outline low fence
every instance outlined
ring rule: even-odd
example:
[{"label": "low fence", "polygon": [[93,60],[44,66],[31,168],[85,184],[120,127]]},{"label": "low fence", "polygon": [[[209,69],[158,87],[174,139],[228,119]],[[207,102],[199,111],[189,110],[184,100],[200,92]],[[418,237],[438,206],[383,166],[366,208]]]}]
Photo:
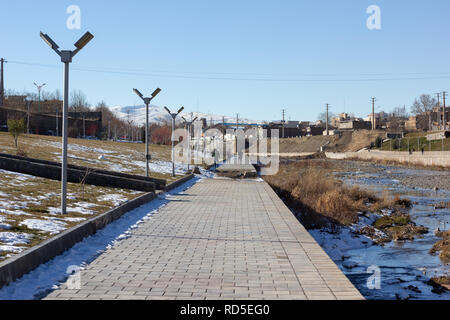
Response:
[{"label": "low fence", "polygon": [[423,154],[420,152],[414,152],[411,154],[408,152],[401,152],[379,151],[373,150],[371,151],[350,152],[340,153],[325,153],[326,157],[330,159],[352,159],[354,158],[364,160],[377,160],[394,161],[400,163],[416,164],[426,166],[433,166],[450,167],[450,152],[447,151],[443,152],[424,152]]}]

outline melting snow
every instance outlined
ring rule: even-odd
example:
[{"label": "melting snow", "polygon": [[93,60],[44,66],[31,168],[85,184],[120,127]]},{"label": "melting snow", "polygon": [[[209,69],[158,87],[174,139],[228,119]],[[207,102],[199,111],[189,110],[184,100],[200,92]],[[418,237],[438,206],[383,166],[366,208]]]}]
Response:
[{"label": "melting snow", "polygon": [[63,222],[59,221],[52,221],[36,219],[27,219],[23,221],[20,225],[24,225],[33,230],[39,230],[43,231],[48,232],[53,235],[57,234],[66,229],[67,224]]},{"label": "melting snow", "polygon": [[0,232],[0,242],[4,244],[15,246],[15,245],[24,244],[29,244],[31,237],[32,239],[32,235],[24,233],[4,232]]},{"label": "melting snow", "polygon": [[104,195],[97,198],[98,201],[107,202],[112,202],[114,206],[118,206],[123,203],[128,201],[128,198],[122,195],[118,194],[110,194],[108,195]]}]

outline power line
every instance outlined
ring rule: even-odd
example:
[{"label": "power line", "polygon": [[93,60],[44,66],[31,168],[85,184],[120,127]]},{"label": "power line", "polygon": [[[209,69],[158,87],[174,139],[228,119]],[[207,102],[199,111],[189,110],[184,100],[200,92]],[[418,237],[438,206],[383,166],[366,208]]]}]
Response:
[{"label": "power line", "polygon": [[[253,78],[223,77],[201,76],[195,76],[183,75],[178,73],[168,74],[149,72],[123,71],[105,68],[83,67],[74,67],[71,69],[79,71],[112,74],[155,77],[166,78],[188,79],[205,80],[245,81],[274,82],[365,82],[388,81],[426,80],[450,79],[450,72],[442,73],[435,73],[441,75],[437,76],[413,77],[385,78],[357,78],[337,79],[339,78],[331,79],[306,79],[270,78]],[[54,65],[13,61],[9,62],[15,64],[60,69],[61,67]],[[370,76],[375,76],[388,75],[390,74],[370,74]],[[410,75],[416,74],[417,75],[428,75],[425,73],[410,73]],[[308,75],[311,76],[324,76],[322,75]],[[429,75],[434,75],[434,73],[429,73]]]}]

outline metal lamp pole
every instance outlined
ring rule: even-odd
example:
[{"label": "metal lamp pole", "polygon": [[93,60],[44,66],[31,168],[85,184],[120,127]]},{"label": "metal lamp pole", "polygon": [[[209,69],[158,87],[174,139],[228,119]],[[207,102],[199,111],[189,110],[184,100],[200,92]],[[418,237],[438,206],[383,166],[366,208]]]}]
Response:
[{"label": "metal lamp pole", "polygon": [[63,143],[62,152],[61,193],[61,213],[66,215],[67,181],[67,154],[68,132],[68,119],[69,97],[69,65],[72,61],[72,59],[87,43],[91,41],[94,37],[91,33],[87,32],[73,45],[77,48],[73,51],[67,50],[59,50],[59,47],[48,35],[41,32],[40,35],[43,40],[60,56],[62,64],[64,62],[64,97],[63,106],[62,141]]},{"label": "metal lamp pole", "polygon": [[187,127],[188,131],[188,147],[189,145],[188,152],[188,171],[190,171],[191,155],[191,130],[192,124],[196,121],[198,117],[194,117],[196,118],[192,119],[192,114],[191,116],[191,121],[187,121],[184,117],[181,117],[184,121]]},{"label": "metal lamp pole", "polygon": [[41,111],[40,106],[41,89],[47,84],[45,83],[41,84],[43,85],[39,85],[35,83],[33,84],[37,87],[38,91],[38,113],[42,112]]},{"label": "metal lamp pole", "polygon": [[175,177],[175,158],[174,145],[175,139],[174,135],[175,127],[175,122],[176,118],[184,109],[184,107],[181,107],[176,113],[172,113],[167,107],[164,107],[164,108],[169,114],[172,118],[172,160],[172,176]]},{"label": "metal lamp pole", "polygon": [[133,89],[133,90],[144,102],[146,106],[146,121],[145,134],[146,148],[145,153],[146,151],[146,176],[149,177],[149,161],[151,160],[151,156],[149,152],[149,145],[150,141],[149,132],[149,107],[150,103],[161,91],[162,90],[158,88],[152,93],[151,97],[144,97],[142,93],[138,90],[137,89]]}]

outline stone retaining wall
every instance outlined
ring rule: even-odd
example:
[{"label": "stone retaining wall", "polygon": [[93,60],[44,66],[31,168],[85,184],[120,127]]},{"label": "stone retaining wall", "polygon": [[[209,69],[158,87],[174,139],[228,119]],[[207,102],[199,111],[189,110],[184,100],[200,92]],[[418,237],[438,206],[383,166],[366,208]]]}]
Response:
[{"label": "stone retaining wall", "polygon": [[327,158],[332,159],[350,159],[355,158],[363,160],[379,160],[394,161],[400,163],[416,164],[420,165],[429,166],[433,166],[450,167],[450,152],[425,152],[422,156],[422,152],[415,152],[411,154],[404,152],[376,151],[372,150],[372,151],[351,152],[339,153],[325,153]]}]

